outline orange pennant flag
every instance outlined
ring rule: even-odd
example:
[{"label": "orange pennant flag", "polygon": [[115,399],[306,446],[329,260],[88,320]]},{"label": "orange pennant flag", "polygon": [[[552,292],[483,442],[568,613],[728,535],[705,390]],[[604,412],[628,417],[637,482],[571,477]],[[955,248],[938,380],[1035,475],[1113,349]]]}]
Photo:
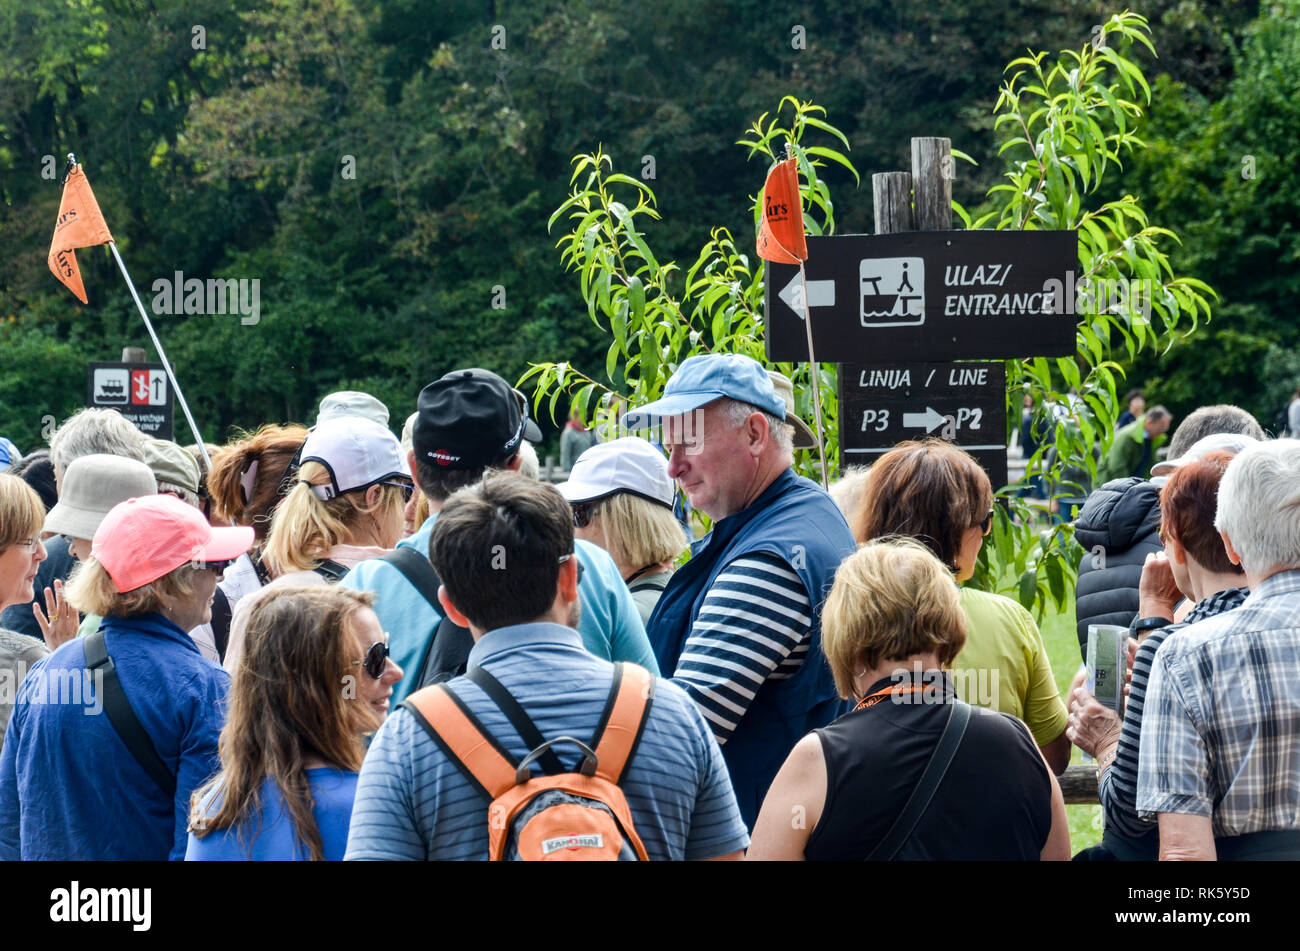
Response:
[{"label": "orange pennant flag", "polygon": [[79,164],[73,164],[65,182],[58,217],[49,252],[48,261],[51,272],[74,293],[84,305],[88,302],[73,249],[109,243],[113,240],[91,188]]},{"label": "orange pennant flag", "polygon": [[775,165],[768,174],[764,189],[763,212],[756,244],[757,253],[762,258],[776,263],[797,264],[808,256],[803,224],[802,206],[795,158],[791,157]]}]

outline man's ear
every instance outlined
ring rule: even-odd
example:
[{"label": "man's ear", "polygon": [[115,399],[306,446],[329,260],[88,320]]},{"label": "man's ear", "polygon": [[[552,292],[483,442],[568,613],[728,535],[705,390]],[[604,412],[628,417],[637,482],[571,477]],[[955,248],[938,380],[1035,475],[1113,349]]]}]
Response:
[{"label": "man's ear", "polygon": [[1167,533],[1166,538],[1165,549],[1171,561],[1184,566],[1187,562],[1187,553],[1185,548],[1180,544],[1176,538]]},{"label": "man's ear", "polygon": [[468,618],[453,604],[448,595],[445,586],[440,585],[437,593],[438,599],[444,610],[447,617],[460,627],[469,628],[471,623]]},{"label": "man's ear", "polygon": [[745,424],[746,434],[751,451],[756,453],[771,440],[772,436],[769,430],[767,418],[761,413],[755,412],[748,417]]},{"label": "man's ear", "polygon": [[517,452],[512,458],[501,466],[503,470],[516,472],[520,471],[522,464],[522,455]]},{"label": "man's ear", "polygon": [[1240,555],[1235,550],[1226,532],[1220,531],[1219,533],[1225,547],[1226,552],[1231,563],[1235,565],[1241,565],[1241,560]]},{"label": "man's ear", "polygon": [[575,550],[572,557],[562,564],[558,579],[559,590],[566,604],[579,600],[578,579],[578,556],[575,544]]}]

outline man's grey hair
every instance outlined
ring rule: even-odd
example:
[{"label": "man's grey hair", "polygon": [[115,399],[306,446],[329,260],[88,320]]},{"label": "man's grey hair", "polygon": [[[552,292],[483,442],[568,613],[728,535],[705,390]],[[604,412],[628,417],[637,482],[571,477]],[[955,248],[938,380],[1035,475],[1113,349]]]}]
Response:
[{"label": "man's grey hair", "polygon": [[722,411],[734,427],[740,427],[750,415],[756,412],[761,413],[767,421],[769,430],[775,443],[787,456],[793,453],[794,428],[783,419],[779,418],[755,405],[724,397],[718,401]]},{"label": "man's grey hair", "polygon": [[114,409],[100,408],[86,408],[68,418],[50,437],[50,457],[56,473],[63,473],[73,461],[87,455],[100,453],[129,458],[143,462],[146,436]]},{"label": "man's grey hair", "polygon": [[1267,437],[1258,421],[1249,412],[1234,405],[1220,404],[1198,408],[1188,415],[1178,427],[1170,441],[1168,459],[1180,458],[1194,444],[1206,436],[1214,434],[1237,434],[1250,436],[1259,441],[1264,441]]},{"label": "man's grey hair", "polygon": [[1227,469],[1219,486],[1215,528],[1227,534],[1247,573],[1257,579],[1282,570],[1300,568],[1300,439],[1280,439],[1257,443],[1240,452]]}]

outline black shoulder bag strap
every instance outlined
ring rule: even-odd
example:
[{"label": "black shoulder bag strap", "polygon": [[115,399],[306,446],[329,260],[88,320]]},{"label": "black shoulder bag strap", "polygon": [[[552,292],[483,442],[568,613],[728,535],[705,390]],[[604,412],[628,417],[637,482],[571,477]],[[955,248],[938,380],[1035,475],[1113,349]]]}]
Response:
[{"label": "black shoulder bag strap", "polygon": [[921,777],[900,814],[886,835],[867,857],[866,861],[892,861],[910,837],[925,812],[947,772],[963,738],[972,713],[971,705],[954,699],[946,726]]},{"label": "black shoulder bag strap", "polygon": [[228,597],[222,589],[218,586],[215,591],[212,602],[210,623],[213,631],[214,643],[221,662],[224,662],[226,650],[228,646],[230,626],[232,611]]},{"label": "black shoulder bag strap", "polygon": [[113,661],[107,652],[104,632],[100,629],[85,638],[84,645],[87,667],[93,677],[97,670],[102,671],[101,691],[103,707],[113,728],[127,747],[133,757],[168,798],[174,798],[176,790],[176,779],[163,762],[131,706],[117,676]]},{"label": "black shoulder bag strap", "polygon": [[[473,666],[466,669],[466,676],[484,691],[502,711],[531,752],[543,747],[546,741],[523,709],[504,686],[494,677],[481,667]],[[556,775],[573,771],[565,769],[552,749],[548,747],[540,757],[539,764],[547,775]]]}]

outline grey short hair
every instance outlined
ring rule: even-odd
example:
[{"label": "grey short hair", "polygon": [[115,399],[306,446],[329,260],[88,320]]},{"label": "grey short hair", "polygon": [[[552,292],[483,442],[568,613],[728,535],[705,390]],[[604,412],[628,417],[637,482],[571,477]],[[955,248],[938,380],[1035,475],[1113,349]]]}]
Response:
[{"label": "grey short hair", "polygon": [[87,408],[78,412],[65,421],[50,437],[50,458],[56,472],[61,473],[76,459],[98,453],[113,455],[144,461],[145,435],[116,410],[104,408]]},{"label": "grey short hair", "polygon": [[1231,404],[1218,404],[1198,408],[1188,415],[1178,427],[1170,441],[1168,459],[1180,458],[1194,444],[1206,436],[1217,434],[1237,434],[1250,436],[1259,441],[1267,438],[1262,428],[1254,416],[1245,410]]},{"label": "grey short hair", "polygon": [[524,440],[520,443],[518,454],[520,459],[519,474],[529,479],[536,481],[540,479],[540,463],[535,449],[530,442]]},{"label": "grey short hair", "polygon": [[718,401],[722,411],[735,428],[741,426],[750,415],[756,412],[761,413],[767,421],[769,430],[776,445],[786,454],[793,454],[794,427],[779,418],[755,405],[724,397]]},{"label": "grey short hair", "polygon": [[1281,570],[1300,568],[1300,439],[1280,439],[1257,443],[1240,452],[1227,469],[1219,488],[1215,528],[1227,534],[1247,573],[1257,578]]}]

